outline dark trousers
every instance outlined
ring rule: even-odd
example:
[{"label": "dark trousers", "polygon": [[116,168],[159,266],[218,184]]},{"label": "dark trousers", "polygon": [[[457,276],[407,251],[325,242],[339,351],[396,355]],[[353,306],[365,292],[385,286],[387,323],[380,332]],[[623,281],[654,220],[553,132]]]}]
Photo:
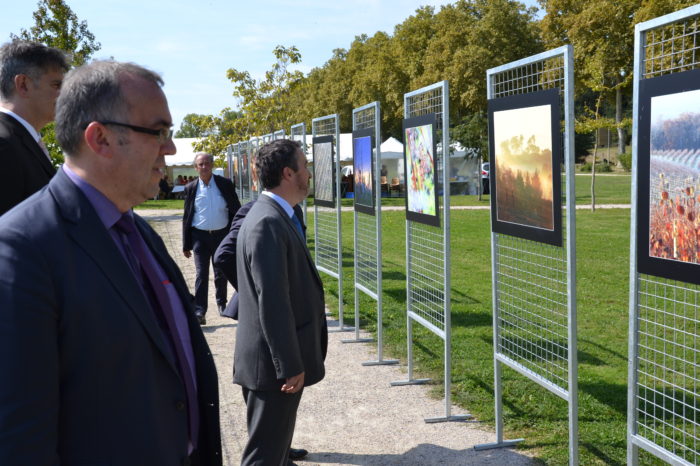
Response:
[{"label": "dark trousers", "polygon": [[286,394],[278,390],[256,391],[243,388],[243,395],[247,408],[247,423],[249,439],[244,449],[241,462],[241,466],[271,466],[276,465],[283,466],[289,463],[288,456],[295,427],[296,415],[303,389],[294,394]]},{"label": "dark trousers", "polygon": [[218,305],[226,306],[227,302],[227,281],[223,273],[218,267],[213,265],[213,256],[217,248],[228,232],[226,228],[209,232],[193,228],[192,233],[194,260],[196,269],[195,290],[195,311],[199,314],[206,314],[208,303],[209,263],[212,263],[214,270],[214,281],[216,292],[216,301]]}]

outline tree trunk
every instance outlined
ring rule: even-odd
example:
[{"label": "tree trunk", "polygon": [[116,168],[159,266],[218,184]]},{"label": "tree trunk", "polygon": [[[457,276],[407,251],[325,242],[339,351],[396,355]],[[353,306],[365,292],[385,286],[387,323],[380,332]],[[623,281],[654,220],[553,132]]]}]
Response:
[{"label": "tree trunk", "polygon": [[591,183],[591,211],[595,212],[596,199],[595,194],[595,176],[596,164],[598,145],[597,130],[596,132],[596,136],[595,140],[591,172],[592,176]]},{"label": "tree trunk", "polygon": [[620,126],[622,119],[622,91],[619,86],[616,90],[616,105],[615,120],[617,125],[618,143],[618,154],[624,154],[626,150],[626,133],[625,129]]}]

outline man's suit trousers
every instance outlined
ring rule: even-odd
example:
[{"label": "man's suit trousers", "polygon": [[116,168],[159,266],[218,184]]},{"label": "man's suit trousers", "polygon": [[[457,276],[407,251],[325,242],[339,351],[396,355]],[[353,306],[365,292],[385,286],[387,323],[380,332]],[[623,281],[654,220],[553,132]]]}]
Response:
[{"label": "man's suit trousers", "polygon": [[192,228],[192,233],[194,260],[196,269],[195,290],[195,310],[197,314],[205,314],[208,307],[208,294],[209,274],[210,262],[214,269],[214,281],[216,292],[216,299],[217,305],[227,306],[227,280],[220,268],[213,264],[213,255],[221,242],[228,232],[227,228],[222,229],[209,232]]},{"label": "man's suit trousers", "polygon": [[243,395],[247,408],[247,421],[249,438],[242,455],[241,466],[268,466],[275,465],[284,466],[289,464],[288,456],[294,431],[297,411],[304,388],[295,394],[289,394],[276,390],[266,390],[260,391],[250,390],[242,387]]}]

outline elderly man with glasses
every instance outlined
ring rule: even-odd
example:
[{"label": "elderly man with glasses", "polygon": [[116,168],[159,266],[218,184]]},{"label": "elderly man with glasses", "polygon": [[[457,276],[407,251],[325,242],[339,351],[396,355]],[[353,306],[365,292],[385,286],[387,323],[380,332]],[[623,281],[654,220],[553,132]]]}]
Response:
[{"label": "elderly man with glasses", "polygon": [[160,76],[134,64],[99,60],[67,74],[56,108],[56,135],[67,160],[47,187],[0,218],[0,371],[4,380],[0,385],[0,451],[1,465],[97,464],[124,465],[221,465],[217,374],[211,353],[193,312],[192,300],[184,279],[156,232],[131,209],[155,194],[166,163],[164,157],[177,151],[171,139],[171,117]]}]

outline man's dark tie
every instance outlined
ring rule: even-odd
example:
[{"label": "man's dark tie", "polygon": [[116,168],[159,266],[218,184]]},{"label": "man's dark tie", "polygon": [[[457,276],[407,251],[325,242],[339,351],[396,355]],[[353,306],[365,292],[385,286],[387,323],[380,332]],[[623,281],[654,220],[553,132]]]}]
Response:
[{"label": "man's dark tie", "polygon": [[291,218],[293,222],[302,238],[304,238],[305,237],[301,223],[297,216],[294,213]]},{"label": "man's dark tie", "polygon": [[164,330],[171,346],[175,350],[180,370],[180,375],[184,382],[186,391],[189,417],[190,439],[192,444],[196,449],[199,424],[199,413],[195,386],[190,365],[185,355],[182,341],[177,330],[172,308],[163,283],[159,280],[157,272],[149,260],[145,248],[147,247],[138,234],[132,216],[125,212],[114,226],[120,234],[127,259],[152,307],[157,320],[166,324]]}]

